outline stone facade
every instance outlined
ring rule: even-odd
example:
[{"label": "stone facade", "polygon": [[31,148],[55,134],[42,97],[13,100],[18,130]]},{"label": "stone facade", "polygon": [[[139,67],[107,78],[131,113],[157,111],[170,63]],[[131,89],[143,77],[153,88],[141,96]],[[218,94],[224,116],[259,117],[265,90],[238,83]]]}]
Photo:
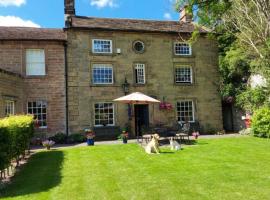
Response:
[{"label": "stone facade", "polygon": [[[71,132],[82,131],[85,127],[94,127],[94,102],[110,102],[114,99],[124,95],[122,85],[126,77],[131,86],[130,92],[140,91],[148,95],[153,96],[160,100],[165,100],[173,105],[173,110],[169,111],[163,111],[159,110],[159,105],[149,106],[149,119],[151,124],[156,124],[159,120],[167,125],[171,125],[177,121],[176,103],[181,100],[193,100],[195,112],[195,120],[199,121],[202,127],[211,129],[222,130],[221,100],[219,96],[218,87],[219,82],[218,63],[218,51],[216,42],[207,38],[202,35],[192,47],[192,56],[175,56],[173,50],[174,42],[180,40],[179,34],[165,33],[158,33],[122,31],[83,30],[79,29],[68,29],[68,61],[69,127]],[[109,63],[113,65],[114,81],[113,85],[96,85],[92,84],[92,67],[94,63]],[[187,64],[192,66],[193,76],[193,84],[176,84],[174,80],[174,75],[175,67],[182,64]],[[112,40],[113,46],[113,53],[110,55],[93,54],[91,51],[92,39],[103,39]],[[118,103],[114,104],[115,124],[117,126],[124,127],[128,120],[127,106]],[[144,63],[146,74],[146,84],[140,86],[135,84],[134,79],[134,63]],[[145,52],[141,54],[133,52],[132,43],[137,40],[144,41],[145,47]],[[121,53],[117,54],[115,49],[121,49]],[[186,37],[186,34],[181,34],[181,37]]]},{"label": "stone facade", "polygon": [[[18,103],[16,100],[16,114],[21,113],[27,113],[27,102],[32,101],[37,101],[41,100],[47,102],[47,128],[38,130],[52,134],[59,132],[65,132],[65,65],[65,60],[64,45],[63,41],[11,41],[6,41],[1,41],[0,50],[0,68],[13,73],[19,74],[20,78],[11,76],[9,76],[10,79],[6,82],[6,86],[1,85],[0,92],[7,96],[11,96],[18,97]],[[44,49],[45,53],[45,60],[46,76],[26,76],[26,65],[25,61],[27,49]],[[1,75],[0,81],[4,83],[7,75]],[[9,83],[14,89],[10,88]],[[2,107],[1,112],[4,111]]]},{"label": "stone facade", "polygon": [[5,116],[6,115],[5,110],[5,106],[7,102],[7,101],[11,101],[15,102],[15,104],[14,109],[16,113],[23,113],[23,106],[24,92],[23,94],[24,89],[24,85],[23,80],[21,76],[17,74],[8,72],[3,70],[0,70],[0,118]]}]

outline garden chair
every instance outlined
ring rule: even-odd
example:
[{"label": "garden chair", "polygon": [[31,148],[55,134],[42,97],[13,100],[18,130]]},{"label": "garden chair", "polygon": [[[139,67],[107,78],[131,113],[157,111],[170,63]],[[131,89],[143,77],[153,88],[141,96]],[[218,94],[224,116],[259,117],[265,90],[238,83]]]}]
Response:
[{"label": "garden chair", "polygon": [[189,144],[190,140],[190,137],[189,139],[190,133],[190,127],[191,127],[189,122],[184,122],[186,123],[180,123],[179,125],[179,129],[177,133],[175,134],[177,139],[181,140],[179,141],[185,140],[185,137],[188,141]]}]

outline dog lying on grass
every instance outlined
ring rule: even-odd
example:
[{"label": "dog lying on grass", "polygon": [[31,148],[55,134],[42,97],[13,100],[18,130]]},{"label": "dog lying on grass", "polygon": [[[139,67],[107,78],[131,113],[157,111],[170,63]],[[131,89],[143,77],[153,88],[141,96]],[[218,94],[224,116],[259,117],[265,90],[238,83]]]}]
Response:
[{"label": "dog lying on grass", "polygon": [[146,145],[145,150],[145,152],[149,154],[154,153],[160,154],[159,143],[159,136],[158,134],[154,134],[150,142]]}]

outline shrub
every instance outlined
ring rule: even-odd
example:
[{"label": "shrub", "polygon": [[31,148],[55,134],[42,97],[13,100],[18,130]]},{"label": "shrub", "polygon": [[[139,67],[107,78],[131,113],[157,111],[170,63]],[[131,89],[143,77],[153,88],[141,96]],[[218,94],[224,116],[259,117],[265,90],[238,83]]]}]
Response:
[{"label": "shrub", "polygon": [[68,139],[69,143],[81,143],[86,141],[86,136],[84,134],[76,133],[77,134],[73,134],[69,135]]},{"label": "shrub", "polygon": [[57,133],[57,134],[49,138],[49,140],[53,140],[54,142],[58,144],[62,144],[66,143],[66,135],[62,133]]},{"label": "shrub", "polygon": [[266,137],[270,138],[270,107],[263,107],[257,110],[256,110],[252,118],[252,122],[251,127],[254,135],[258,137]]},{"label": "shrub", "polygon": [[20,155],[25,155],[25,150],[29,149],[30,140],[33,135],[34,131],[34,123],[33,116],[28,115],[22,116],[24,115],[20,116],[13,116],[5,118],[0,120],[0,170],[2,170],[8,166],[13,158],[17,158],[17,162]]}]

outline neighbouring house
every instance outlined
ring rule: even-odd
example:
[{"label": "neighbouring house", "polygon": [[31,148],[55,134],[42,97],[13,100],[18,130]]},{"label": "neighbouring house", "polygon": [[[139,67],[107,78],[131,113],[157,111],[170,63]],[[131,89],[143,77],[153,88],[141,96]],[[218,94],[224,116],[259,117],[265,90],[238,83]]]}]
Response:
[{"label": "neighbouring house", "polygon": [[66,35],[62,29],[23,28],[19,27],[0,27],[0,110],[0,118],[12,114],[19,114],[26,113],[33,114],[37,121],[36,127],[38,131],[51,134],[58,132],[66,132],[66,104],[65,75],[65,51]]},{"label": "neighbouring house", "polygon": [[[92,126],[99,134],[107,137],[115,133],[119,127],[124,128],[127,123],[136,124],[133,130],[138,133],[137,125],[146,126],[150,124],[163,123],[168,126],[187,120],[191,122],[199,122],[204,131],[213,130],[223,130],[222,119],[221,99],[219,95],[218,49],[216,41],[208,38],[206,29],[199,28],[200,35],[197,41],[192,44],[186,42],[196,28],[189,15],[185,15],[183,9],[180,21],[163,21],[128,19],[121,19],[101,18],[77,16],[75,12],[75,0],[65,0],[66,31],[68,40],[67,56],[68,82],[69,132],[77,132]],[[147,95],[154,97],[167,103],[160,105],[136,105],[131,109],[126,105],[114,103],[113,100],[127,93],[136,91],[142,92]]]}]

